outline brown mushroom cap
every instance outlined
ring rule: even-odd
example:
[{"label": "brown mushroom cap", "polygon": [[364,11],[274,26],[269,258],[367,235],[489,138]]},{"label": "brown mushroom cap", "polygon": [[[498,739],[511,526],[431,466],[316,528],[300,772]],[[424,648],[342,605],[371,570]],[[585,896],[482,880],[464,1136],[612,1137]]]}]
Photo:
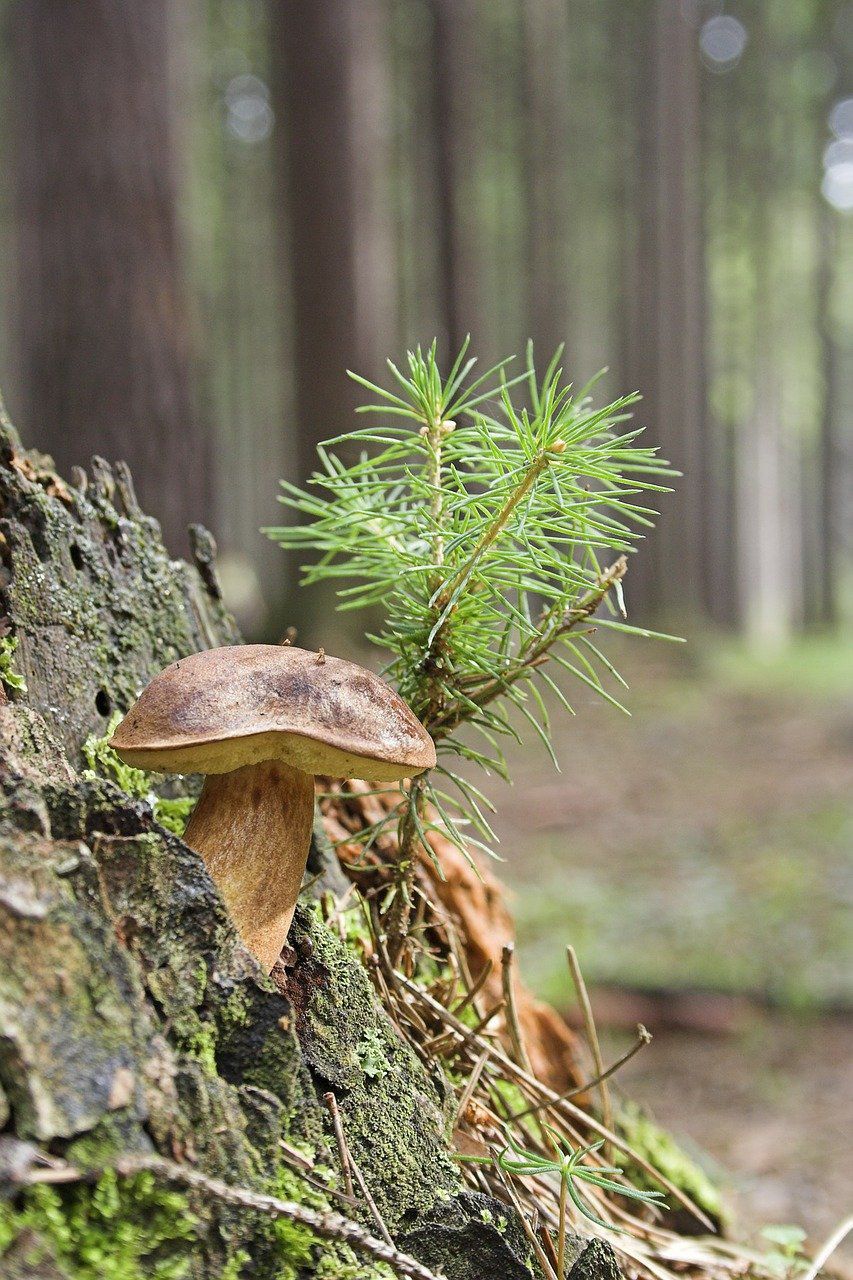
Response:
[{"label": "brown mushroom cap", "polygon": [[265,760],[280,759],[307,773],[390,781],[417,774],[435,765],[434,743],[403,700],[381,678],[356,664],[290,646],[248,645],[206,650],[173,663],[150,683],[113,734],[111,744],[126,763],[145,769],[166,772],[224,773]]}]

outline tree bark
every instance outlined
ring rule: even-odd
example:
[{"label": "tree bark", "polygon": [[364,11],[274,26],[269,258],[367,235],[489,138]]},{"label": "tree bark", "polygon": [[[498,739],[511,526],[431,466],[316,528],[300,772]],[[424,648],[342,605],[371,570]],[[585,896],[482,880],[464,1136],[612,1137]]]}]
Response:
[{"label": "tree bark", "polygon": [[139,475],[142,501],[159,517],[173,545],[186,546],[186,521],[209,516],[210,489],[205,440],[193,396],[191,339],[177,222],[167,51],[167,0],[71,0],[58,6],[47,0],[14,0],[10,13],[14,67],[18,245],[18,275],[14,308],[19,359],[17,383],[9,396],[26,433],[38,437],[65,470],[97,452],[127,459]]}]

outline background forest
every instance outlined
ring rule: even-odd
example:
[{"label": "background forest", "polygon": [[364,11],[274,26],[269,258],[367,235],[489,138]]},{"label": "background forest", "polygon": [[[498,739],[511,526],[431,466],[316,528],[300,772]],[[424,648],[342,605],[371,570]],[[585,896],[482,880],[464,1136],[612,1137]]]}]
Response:
[{"label": "background forest", "polygon": [[305,481],[317,442],[349,427],[360,395],[345,369],[382,380],[383,360],[436,335],[446,355],[468,334],[487,364],[534,341],[542,362],[565,340],[565,372],[579,384],[606,366],[601,400],[639,389],[650,440],[684,473],[624,583],[632,622],[672,628],[690,641],[678,650],[626,647],[619,664],[632,685],[630,722],[589,699],[559,742],[564,774],[549,776],[534,749],[518,754],[513,805],[497,790],[507,877],[517,888],[521,948],[529,978],[559,1004],[569,1002],[561,944],[575,942],[615,1041],[640,1016],[660,1034],[627,1074],[629,1087],[682,1135],[702,1142],[740,1175],[754,1217],[801,1221],[819,1233],[850,1204],[853,1165],[836,1120],[853,1102],[852,955],[842,907],[851,890],[851,467],[853,352],[853,5],[847,0],[145,0],[8,0],[3,7],[3,180],[0,186],[0,384],[23,441],[53,454],[64,472],[97,453],[130,461],[141,500],[179,553],[191,519],[215,530],[226,595],[249,638],[276,639],[293,623],[303,639],[346,654],[363,642],[330,616],[327,600],[297,591],[295,568],[258,530],[281,521],[276,480]]}]

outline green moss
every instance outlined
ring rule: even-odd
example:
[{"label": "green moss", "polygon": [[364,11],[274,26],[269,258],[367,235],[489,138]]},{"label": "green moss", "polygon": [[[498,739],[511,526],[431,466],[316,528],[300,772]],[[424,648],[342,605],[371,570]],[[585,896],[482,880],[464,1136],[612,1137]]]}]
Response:
[{"label": "green moss", "polygon": [[18,645],[18,637],[8,636],[0,637],[0,681],[6,688],[20,692],[27,692],[27,686],[25,678],[14,668],[13,661]]},{"label": "green moss", "polygon": [[189,1034],[182,1039],[181,1048],[189,1056],[198,1061],[205,1073],[212,1078],[217,1076],[216,1052],[217,1034],[215,1024],[199,1019]]},{"label": "green moss", "polygon": [[90,735],[83,744],[83,754],[90,773],[96,776],[105,777],[116,783],[127,794],[135,798],[147,798],[150,790],[149,778],[147,773],[124,763],[110,746],[109,741],[123,717],[121,712],[115,711],[110,718],[103,735]]},{"label": "green moss", "polygon": [[[95,1184],[60,1188],[38,1185],[23,1192],[18,1206],[0,1205],[0,1256],[24,1230],[34,1234],[71,1280],[183,1280],[191,1274],[201,1248],[200,1225],[183,1194],[158,1185],[153,1174],[141,1173],[123,1181],[110,1171]],[[363,1257],[341,1242],[318,1239],[310,1229],[285,1218],[273,1220],[249,1213],[257,1221],[242,1226],[236,1239],[253,1240],[252,1251],[238,1246],[217,1271],[218,1280],[236,1280],[251,1273],[256,1256],[269,1257],[272,1269],[261,1272],[272,1280],[303,1280],[308,1273],[317,1280],[393,1280],[394,1272],[385,1265]],[[337,1208],[328,1196],[282,1165],[264,1189],[274,1196],[322,1212]],[[508,1229],[505,1220],[484,1210],[480,1216],[502,1234]],[[312,1176],[335,1181],[334,1172],[315,1163]]]},{"label": "green moss", "polygon": [[194,797],[163,797],[152,793],[151,803],[155,819],[161,826],[179,837],[183,836],[190,815],[195,805],[196,801]]},{"label": "green moss", "polygon": [[83,776],[107,778],[115,783],[128,795],[137,799],[143,799],[150,803],[156,822],[174,834],[182,836],[195,801],[192,797],[162,797],[153,790],[149,773],[126,764],[109,745],[109,741],[122,718],[122,712],[114,712],[103,735],[90,735],[83,744],[83,754],[88,767]]},{"label": "green moss", "polygon": [[[326,976],[314,984],[299,1032],[303,1055],[312,1072],[337,1091],[347,1141],[392,1232],[405,1215],[427,1212],[442,1188],[452,1193],[459,1189],[459,1175],[447,1148],[447,1129],[452,1120],[451,1092],[438,1066],[428,1074],[380,1012],[370,980],[362,967],[353,964],[352,957],[336,933],[323,924],[316,908],[301,905],[296,916],[296,939],[305,930],[316,968]],[[387,1173],[394,1170],[393,1184]]]},{"label": "green moss", "polygon": [[0,1204],[0,1253],[7,1248],[22,1230],[32,1231],[50,1247],[57,1261],[74,1280],[181,1280],[189,1270],[196,1234],[197,1220],[190,1211],[185,1195],[158,1186],[152,1174],[145,1172],[123,1181],[108,1171],[94,1186],[80,1185],[60,1190],[46,1185],[31,1186],[23,1194],[18,1208]]},{"label": "green moss", "polygon": [[208,985],[208,972],[204,960],[200,958],[189,968],[170,962],[161,968],[150,970],[145,976],[145,982],[150,993],[166,1013],[170,1023],[169,1038],[179,1051],[198,1062],[206,1074],[212,1078],[218,1075],[216,1056],[218,1037],[218,1023],[201,1011]]},{"label": "green moss", "polygon": [[[296,1039],[277,1021],[267,1021],[266,1025],[249,1023],[248,1018],[244,1022],[247,1031],[246,1044],[238,1046],[241,1055],[240,1076],[241,1082],[270,1092],[281,1101],[285,1109],[285,1119],[288,1124],[293,1119],[304,1082],[299,1080],[299,1054]],[[229,1028],[223,1026],[223,1037],[227,1051],[239,1038],[239,1024],[231,1023],[235,1029],[233,1038],[228,1035]]]},{"label": "green moss", "polygon": [[[393,1276],[393,1272],[380,1264],[373,1264],[360,1258],[347,1246],[338,1242],[318,1241],[309,1229],[284,1218],[279,1218],[272,1225],[276,1256],[281,1268],[274,1280],[299,1280],[302,1269],[311,1268],[311,1274],[319,1280],[384,1280]],[[325,1211],[334,1208],[330,1200],[323,1192],[307,1183],[287,1166],[282,1166],[270,1187],[270,1194],[319,1211]],[[321,1167],[315,1166],[313,1172],[314,1178],[327,1172]]]},{"label": "green moss", "polygon": [[250,1014],[248,1001],[245,991],[241,988],[237,988],[228,998],[220,1002],[217,1008],[217,1018],[220,1026],[225,1029],[229,1029],[248,1025]]},{"label": "green moss", "polygon": [[391,1269],[383,1264],[367,1264],[357,1259],[348,1248],[346,1252],[354,1260],[350,1262],[344,1261],[344,1251],[339,1249],[325,1251],[317,1264],[314,1274],[317,1280],[394,1280],[395,1274]]},{"label": "green moss", "polygon": [[[625,1102],[617,1118],[617,1128],[634,1150],[644,1157],[711,1217],[720,1222],[725,1222],[726,1215],[719,1189],[699,1164],[688,1156],[671,1135],[659,1126],[634,1103]],[[639,1189],[662,1190],[661,1185],[634,1161],[626,1158],[622,1163],[630,1182]]]},{"label": "green moss", "polygon": [[231,1257],[220,1273],[218,1280],[239,1280],[244,1267],[251,1261],[251,1255],[246,1251],[241,1249]]},{"label": "green moss", "polygon": [[145,1149],[146,1144],[140,1128],[134,1123],[129,1123],[125,1110],[121,1109],[103,1116],[95,1127],[70,1141],[64,1152],[64,1157],[69,1163],[81,1168],[102,1168],[129,1152]]}]

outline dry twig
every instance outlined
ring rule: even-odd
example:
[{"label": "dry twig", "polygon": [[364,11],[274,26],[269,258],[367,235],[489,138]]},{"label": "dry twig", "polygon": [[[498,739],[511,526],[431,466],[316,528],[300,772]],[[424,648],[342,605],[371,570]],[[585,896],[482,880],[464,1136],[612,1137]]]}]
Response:
[{"label": "dry twig", "polygon": [[825,1264],[847,1236],[853,1231],[853,1215],[840,1224],[833,1232],[819,1251],[803,1280],[815,1280],[822,1270]]},{"label": "dry twig", "polygon": [[342,1124],[336,1098],[333,1092],[328,1092],[323,1095],[323,1101],[331,1115],[334,1133],[345,1186],[346,1194],[350,1197],[354,1196],[351,1159]]},{"label": "dry twig", "polygon": [[[222,1202],[275,1218],[285,1218],[307,1228],[320,1238],[345,1243],[354,1250],[387,1264],[397,1275],[409,1280],[446,1280],[412,1257],[373,1236],[358,1224],[333,1211],[320,1211],[246,1188],[235,1186],[173,1161],[154,1155],[123,1156],[113,1164],[90,1170],[80,1170],[68,1165],[64,1181],[89,1181],[112,1169],[119,1177],[131,1177],[140,1172],[150,1172],[167,1180],[210,1195]],[[22,1183],[40,1180],[28,1175],[24,1175]]]},{"label": "dry twig", "polygon": [[525,1047],[519,1021],[514,992],[513,975],[514,945],[508,942],[502,949],[501,963],[502,967],[502,987],[506,1009],[507,1026],[516,1060],[530,1075],[534,1075],[528,1054]]},{"label": "dry twig", "polygon": [[574,947],[569,945],[567,949],[568,964],[576,991],[597,1078],[601,1105],[602,1121],[606,1129],[612,1130],[613,1126],[611,1101],[607,1085],[604,1065],[590,1000]]},{"label": "dry twig", "polygon": [[[641,1049],[650,1043],[652,1039],[651,1033],[643,1025],[637,1023],[637,1038],[630,1048],[617,1059],[600,1075],[572,1089],[557,1095],[560,1101],[567,1100],[587,1092],[615,1074],[623,1066]],[[554,1105],[547,1098],[507,1117],[508,1121],[517,1121]]]}]

